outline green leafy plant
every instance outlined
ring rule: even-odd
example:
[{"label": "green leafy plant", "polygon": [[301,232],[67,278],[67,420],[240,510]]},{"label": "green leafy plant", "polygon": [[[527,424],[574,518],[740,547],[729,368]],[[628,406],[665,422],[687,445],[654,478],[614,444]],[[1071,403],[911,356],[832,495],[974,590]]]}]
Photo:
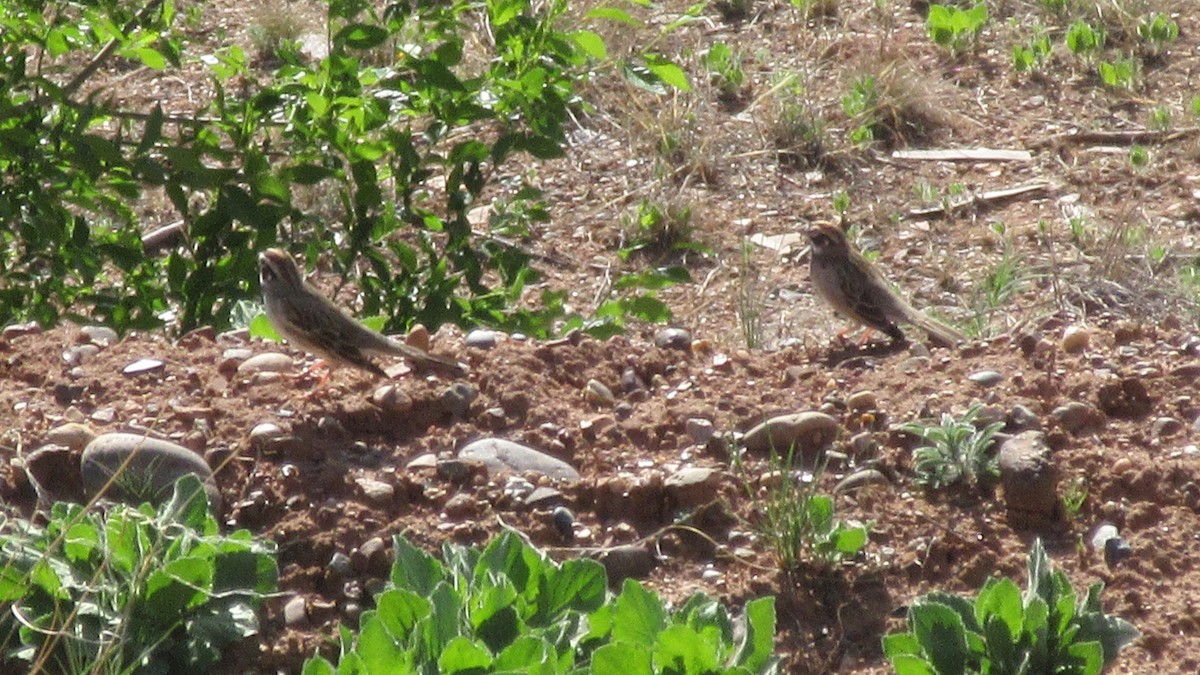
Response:
[{"label": "green leafy plant", "polygon": [[1021,73],[1038,71],[1042,69],[1051,54],[1051,42],[1048,34],[1044,29],[1039,31],[1024,45],[1013,45],[1013,65],[1015,70]]},{"label": "green leafy plant", "polygon": [[219,660],[223,649],[257,632],[256,610],[267,595],[275,590],[278,575],[272,543],[257,541],[244,529],[224,536],[209,511],[203,486],[193,475],[176,482],[172,499],[160,507],[116,505],[104,515],[61,502],[51,508],[49,523],[44,528],[25,521],[7,521],[0,530],[0,544],[5,562],[0,572],[0,601],[6,604],[0,623],[4,665],[24,664],[32,672],[65,673],[100,672],[135,672],[208,673]]},{"label": "green leafy plant", "polygon": [[1095,28],[1085,21],[1081,19],[1072,23],[1067,30],[1065,40],[1068,48],[1072,53],[1090,63],[1103,47],[1105,42],[1105,34],[1103,29]]},{"label": "green leafy plant", "polygon": [[1002,256],[985,276],[982,282],[973,292],[973,302],[975,317],[968,328],[974,334],[982,334],[986,329],[994,314],[1003,307],[1025,286],[1027,275],[1020,258],[1006,245]]},{"label": "green leafy plant", "polygon": [[989,578],[974,600],[937,590],[921,597],[908,608],[908,631],[883,637],[883,650],[897,673],[925,673],[943,675],[966,673],[1066,673],[1074,675],[1099,675],[1139,633],[1128,621],[1104,613],[1100,600],[1103,584],[1098,582],[1090,586],[1085,596],[1078,598],[1064,572],[1053,568],[1039,538],[1035,540],[1029,554],[1027,587],[1023,594],[1011,579]]},{"label": "green leafy plant", "polygon": [[878,129],[881,123],[876,114],[879,108],[879,94],[874,77],[868,75],[857,78],[852,85],[851,91],[843,97],[842,102],[843,111],[851,121],[851,128],[849,134],[850,141],[858,146],[868,144],[876,138]]},{"label": "green leafy plant", "polygon": [[832,566],[857,555],[867,545],[870,525],[843,521],[836,517],[833,498],[817,491],[825,467],[821,462],[808,474],[801,470],[792,448],[781,453],[772,449],[768,457],[768,474],[770,478],[761,489],[755,487],[756,481],[748,477],[741,456],[735,458],[735,466],[742,476],[756,515],[755,528],[773,552],[780,569],[793,572],[802,561],[808,560],[825,567]]},{"label": "green leafy plant", "polygon": [[[444,544],[440,561],[398,536],[394,538],[395,560],[388,585],[375,598],[375,608],[363,613],[357,633],[342,629],[340,657],[336,665],[319,656],[310,659],[303,665],[302,675],[367,672],[446,673],[535,673],[632,672],[693,674],[778,673],[778,660],[772,655],[775,626],[774,598],[758,598],[747,603],[737,623],[721,605],[701,593],[693,595],[674,611],[634,580],[626,580],[619,595],[608,593],[604,568],[592,559],[576,559],[556,563],[507,530],[481,550]],[[744,629],[735,637],[735,622]]]},{"label": "green leafy plant", "polygon": [[979,34],[989,19],[988,9],[986,3],[980,2],[969,9],[964,9],[951,5],[930,4],[926,22],[927,29],[932,40],[937,44],[950,50],[955,56],[959,56],[976,43]]},{"label": "green leafy plant", "polygon": [[1111,89],[1120,90],[1131,90],[1135,88],[1140,70],[1137,59],[1131,57],[1123,57],[1110,61],[1101,61],[1097,66],[1097,71],[1103,84]]},{"label": "green leafy plant", "polygon": [[1078,476],[1064,484],[1062,496],[1062,501],[1065,514],[1068,520],[1073,520],[1080,514],[1088,496],[1089,491],[1087,478],[1083,476]]},{"label": "green leafy plant", "polygon": [[1141,19],[1137,28],[1137,35],[1144,44],[1146,50],[1152,58],[1160,58],[1167,46],[1177,40],[1179,33],[1178,23],[1165,14],[1157,12],[1152,12]]},{"label": "green leafy plant", "polygon": [[814,113],[806,98],[801,78],[796,73],[788,73],[777,80],[770,90],[771,115],[768,130],[768,136],[776,149],[779,162],[783,165],[802,170],[819,166],[825,155],[825,121]]},{"label": "green leafy plant", "polygon": [[901,429],[918,437],[924,442],[913,450],[915,481],[936,490],[961,482],[972,486],[992,479],[998,475],[997,458],[990,452],[994,436],[1004,426],[1002,422],[995,422],[979,427],[975,423],[982,406],[974,405],[957,419],[947,413],[943,413],[939,424],[935,425],[913,422],[904,424]]},{"label": "green leafy plant", "polygon": [[723,42],[717,42],[711,46],[704,58],[704,63],[710,74],[710,78],[717,89],[719,98],[726,104],[731,104],[740,99],[745,85],[745,74],[742,64],[743,57],[740,51],[735,51]]},{"label": "green leafy plant", "polygon": [[1139,169],[1144,168],[1150,164],[1150,155],[1149,151],[1146,147],[1139,144],[1135,144],[1130,147],[1129,157],[1130,164],[1134,167]]}]

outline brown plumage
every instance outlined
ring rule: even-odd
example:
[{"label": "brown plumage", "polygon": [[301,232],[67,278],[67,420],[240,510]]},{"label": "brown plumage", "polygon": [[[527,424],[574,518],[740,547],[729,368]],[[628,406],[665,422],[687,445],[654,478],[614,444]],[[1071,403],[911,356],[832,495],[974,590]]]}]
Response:
[{"label": "brown plumage", "polygon": [[259,254],[260,276],[266,315],[278,333],[294,345],[333,362],[349,364],[382,378],[387,374],[368,357],[373,354],[403,356],[416,363],[436,366],[460,375],[465,369],[455,361],[431,354],[413,346],[392,339],[365,327],[306,282],[292,257],[283,250],[272,248]]},{"label": "brown plumage", "polygon": [[948,346],[964,341],[966,337],[957,330],[928,317],[915,309],[893,291],[877,270],[850,245],[844,232],[835,224],[823,223],[806,232],[811,244],[810,278],[817,293],[839,313],[863,325],[883,332],[897,342],[905,340],[904,332],[896,324],[905,323],[914,325],[926,332],[933,341]]}]

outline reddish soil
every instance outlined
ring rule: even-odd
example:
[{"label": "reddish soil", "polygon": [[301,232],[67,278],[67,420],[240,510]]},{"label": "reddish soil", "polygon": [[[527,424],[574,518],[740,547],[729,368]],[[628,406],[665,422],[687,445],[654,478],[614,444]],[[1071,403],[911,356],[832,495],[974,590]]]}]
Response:
[{"label": "reddish soil", "polygon": [[[1200,547],[1194,531],[1200,506],[1200,411],[1195,384],[1200,368],[1196,273],[1200,236],[1200,150],[1191,103],[1200,72],[1200,34],[1185,13],[1179,38],[1161,57],[1147,60],[1132,91],[1107,89],[1062,43],[1066,22],[1020,0],[998,4],[975,52],[956,58],[928,40],[921,11],[906,2],[844,3],[835,18],[807,21],[787,3],[760,3],[741,21],[721,16],[715,6],[656,45],[688,67],[695,90],[658,97],[609,77],[587,84],[582,93],[594,108],[580,117],[566,160],[498,168],[544,189],[553,216],[525,241],[546,274],[541,287],[569,289],[574,308],[586,315],[611,294],[613,276],[655,264],[685,264],[695,281],[659,293],[701,345],[687,351],[653,347],[653,328],[635,327],[629,336],[551,345],[505,339],[493,350],[468,349],[454,330],[435,334],[434,347],[468,362],[479,396],[460,419],[441,412],[439,398],[452,379],[406,373],[396,379],[415,402],[411,413],[389,416],[371,405],[369,377],[342,369],[318,392],[309,377],[259,385],[219,367],[226,347],[275,348],[230,337],[131,335],[72,369],[61,357],[80,335],[72,326],[12,339],[0,348],[0,424],[5,431],[4,499],[22,513],[32,509],[33,493],[11,461],[42,445],[46,432],[66,420],[84,419],[97,431],[150,429],[227,462],[216,475],[224,503],[220,520],[278,542],[282,597],[269,602],[260,639],[230,656],[229,672],[295,672],[313,651],[333,654],[337,624],[350,624],[387,567],[360,554],[362,543],[402,532],[430,551],[446,540],[478,545],[507,523],[559,557],[649,537],[663,557],[644,583],[673,600],[700,589],[733,604],[766,594],[778,596],[780,648],[792,673],[887,673],[879,637],[902,626],[903,606],[930,589],[973,594],[990,574],[1007,575],[1023,585],[1028,545],[1039,536],[1078,590],[1103,580],[1105,609],[1132,622],[1143,634],[1116,662],[1119,673],[1200,671]],[[684,423],[695,416],[711,420],[719,433],[745,430],[772,414],[819,409],[833,413],[842,426],[834,448],[849,456],[822,479],[825,490],[859,466],[876,466],[890,482],[837,497],[838,516],[871,523],[870,541],[862,556],[830,571],[807,563],[785,576],[754,532],[755,508],[726,455],[692,446]],[[1023,404],[1040,419],[1064,485],[1082,484],[1088,495],[1075,516],[1031,525],[1010,517],[1000,493],[928,492],[913,483],[911,443],[894,425],[964,410],[977,402],[1003,413]],[[803,241],[782,252],[745,243],[749,236],[798,234],[813,219],[835,219],[831,202],[845,191],[855,240],[914,303],[975,334],[971,344],[914,358],[912,351],[844,346],[832,337],[843,325],[811,294]],[[405,467],[426,452],[444,457],[483,435],[521,441],[570,462],[584,477],[577,485],[557,485],[587,535],[570,548],[558,538],[546,506],[530,509],[503,495],[504,480]],[[642,200],[691,208],[690,237],[708,250],[620,259],[616,250],[640,235],[625,224]],[[690,465],[716,467],[722,476],[716,503],[691,521],[717,545],[661,529],[685,515],[665,499],[662,477]],[[863,75],[874,75],[891,136],[869,147],[851,145],[843,98]],[[778,154],[773,129],[790,104],[826,122],[813,166]],[[700,57],[716,41],[741,49],[748,85],[731,104],[710,84]],[[214,46],[246,37],[256,6],[213,3],[195,31]],[[185,113],[205,88],[198,66],[183,79],[139,73],[158,88],[127,87],[130,105],[168,93]],[[1030,150],[1029,161],[918,161],[892,156],[891,149],[981,148]],[[1012,45],[1026,42],[1035,22],[1048,27],[1056,48],[1040,74],[1017,74],[1011,63]],[[651,25],[640,31],[594,25],[617,55],[632,39],[645,43],[688,3],[673,2],[638,14]],[[1088,544],[1092,529],[1105,522],[1118,526],[1134,554],[1113,569]],[[1036,191],[940,213],[913,215],[951,196],[1037,183]],[[1069,434],[1050,412],[1074,401],[1105,411],[1097,429]],[[287,451],[263,452],[248,441],[252,427],[273,421],[303,439]],[[281,606],[297,593],[307,601],[310,626],[285,629]],[[1092,339],[1081,354],[1062,351],[1059,340],[1070,325],[1085,327]],[[396,488],[393,503],[380,504],[362,493],[359,478],[374,478]],[[624,413],[583,396],[589,378],[612,388]],[[1144,132],[1155,109],[1171,113],[1168,131],[1135,137],[1085,132]],[[129,378],[120,369],[142,356],[163,359],[166,369]],[[875,393],[876,411],[849,413],[844,400],[863,389]],[[1110,11],[1110,48],[1139,49]],[[631,366],[649,386],[647,395],[625,394],[620,378]],[[349,554],[356,570],[349,579],[329,574],[333,553]],[[984,388],[965,376],[984,369],[1000,373],[1000,383]],[[1169,12],[1190,5],[1146,0],[1123,5]],[[1114,400],[1112,385],[1126,382],[1147,396]],[[144,204],[149,227],[178,217]],[[774,88],[788,72],[798,76],[790,99]],[[1135,141],[1150,153],[1144,167],[1129,162]],[[750,476],[767,472],[765,459],[751,458]],[[757,328],[744,332],[746,309],[758,316]],[[663,138],[675,139],[677,151],[661,152]],[[850,443],[863,430],[874,443]]]}]

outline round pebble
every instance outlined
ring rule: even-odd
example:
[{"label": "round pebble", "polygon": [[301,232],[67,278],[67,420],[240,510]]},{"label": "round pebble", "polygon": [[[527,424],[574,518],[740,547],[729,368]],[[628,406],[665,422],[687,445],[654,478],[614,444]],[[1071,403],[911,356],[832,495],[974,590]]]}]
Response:
[{"label": "round pebble", "polygon": [[557,532],[564,541],[569,542],[574,539],[574,529],[575,517],[570,510],[562,506],[558,506],[552,512],[552,521]]},{"label": "round pebble", "polygon": [[714,424],[709,420],[702,418],[689,418],[685,423],[685,431],[691,439],[696,445],[706,445],[711,439],[715,432]]},{"label": "round pebble", "polygon": [[[81,470],[85,491],[90,498],[103,490],[109,498],[158,501],[171,498],[171,487],[178,478],[189,473],[196,475],[203,483],[213,510],[219,509],[220,496],[213,481],[211,469],[201,456],[186,448],[171,442],[130,433],[109,433],[97,437],[84,449],[81,459]],[[126,485],[144,488],[133,494],[126,490]],[[123,475],[113,480],[119,471]]]},{"label": "round pebble", "polygon": [[476,329],[467,333],[464,340],[465,344],[469,347],[488,350],[495,347],[498,341],[497,335],[494,331],[483,329]]},{"label": "round pebble", "polygon": [[846,400],[846,404],[849,409],[857,412],[873,410],[877,408],[877,401],[875,393],[869,390],[863,390],[851,394]]},{"label": "round pebble", "polygon": [[122,371],[124,375],[137,375],[160,370],[165,367],[165,363],[161,360],[148,358],[143,358],[135,361],[124,367]]},{"label": "round pebble", "polygon": [[81,450],[95,438],[96,434],[88,425],[79,423],[67,423],[54,428],[47,432],[46,439],[49,443],[61,445],[76,451]]},{"label": "round pebble", "polygon": [[101,347],[106,347],[115,343],[119,337],[116,331],[111,328],[104,326],[94,326],[85,326],[81,328],[81,335],[89,342]]},{"label": "round pebble", "polygon": [[257,354],[245,360],[238,365],[237,372],[250,374],[271,372],[278,373],[291,372],[294,368],[294,361],[291,356],[277,352],[267,352],[265,353]]},{"label": "round pebble", "polygon": [[425,351],[429,351],[431,346],[431,337],[429,331],[423,324],[417,323],[411,327],[404,341],[409,345]]},{"label": "round pebble", "polygon": [[413,401],[399,385],[389,383],[379,387],[373,392],[370,400],[374,405],[387,412],[398,413],[408,412],[413,406]]},{"label": "round pebble", "polygon": [[591,402],[606,405],[613,405],[617,402],[613,393],[607,386],[595,379],[589,379],[586,384],[584,391],[586,399]]},{"label": "round pebble", "polygon": [[1090,341],[1090,332],[1084,327],[1076,325],[1072,325],[1065,329],[1060,343],[1060,348],[1067,353],[1080,353],[1086,350]]},{"label": "round pebble", "polygon": [[1002,381],[1003,377],[999,372],[991,370],[984,370],[971,373],[967,377],[969,381],[984,387],[990,387],[995,385]]},{"label": "round pebble", "polygon": [[686,330],[679,328],[669,328],[660,329],[655,335],[654,339],[655,345],[660,348],[664,348],[684,350],[689,350],[691,346],[692,340],[690,333]]}]

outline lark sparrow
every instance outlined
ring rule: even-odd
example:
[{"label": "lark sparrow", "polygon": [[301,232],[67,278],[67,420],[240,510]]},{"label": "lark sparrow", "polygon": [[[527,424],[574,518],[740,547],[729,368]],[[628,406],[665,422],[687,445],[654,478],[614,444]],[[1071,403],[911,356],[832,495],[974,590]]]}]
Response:
[{"label": "lark sparrow", "polygon": [[283,250],[271,248],[259,254],[260,277],[266,315],[278,333],[294,345],[333,362],[346,363],[381,377],[387,374],[367,357],[372,354],[403,356],[415,362],[441,367],[458,374],[464,372],[463,366],[455,361],[428,353],[418,348],[392,339],[363,326],[305,281],[292,257]]},{"label": "lark sparrow", "polygon": [[898,343],[906,338],[896,323],[911,323],[926,332],[933,341],[949,346],[966,340],[962,333],[922,314],[897,295],[870,263],[851,247],[844,232],[834,224],[824,223],[817,226],[806,233],[811,242],[810,276],[814,288],[836,311],[865,326],[882,331]]}]

